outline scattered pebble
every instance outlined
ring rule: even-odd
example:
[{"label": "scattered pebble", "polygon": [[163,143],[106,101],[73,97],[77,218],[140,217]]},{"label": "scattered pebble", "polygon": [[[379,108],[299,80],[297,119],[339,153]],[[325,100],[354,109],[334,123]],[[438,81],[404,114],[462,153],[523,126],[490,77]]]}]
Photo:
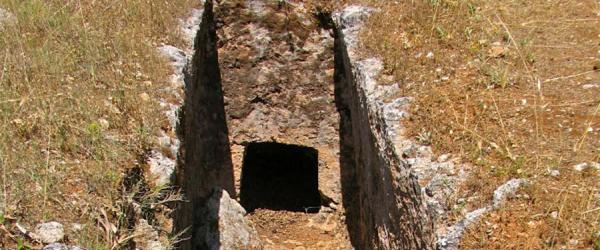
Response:
[{"label": "scattered pebble", "polygon": [[78,223],[73,223],[72,226],[72,230],[76,232],[79,231],[83,230],[83,225]]},{"label": "scattered pebble", "polygon": [[137,80],[138,78],[138,80],[143,78],[144,75],[143,74],[141,71],[136,71],[134,75]]},{"label": "scattered pebble", "polygon": [[575,165],[573,168],[574,170],[579,172],[583,171],[588,168],[588,163],[582,163]]},{"label": "scattered pebble", "polygon": [[450,158],[450,154],[443,154],[439,156],[437,160],[439,162],[445,162]]},{"label": "scattered pebble", "polygon": [[110,122],[109,124],[108,120],[102,118],[98,120],[101,127],[101,128],[105,130],[109,128],[110,126]]},{"label": "scattered pebble", "polygon": [[499,43],[493,43],[489,51],[489,56],[493,58],[496,58],[503,57],[507,54],[508,50],[508,48],[503,45]]},{"label": "scattered pebble", "polygon": [[527,224],[529,227],[533,229],[536,228],[538,223],[534,221],[529,221]]},{"label": "scattered pebble", "polygon": [[298,241],[292,240],[287,240],[283,243],[290,244],[298,246],[302,246],[304,244]]},{"label": "scattered pebble", "polygon": [[553,177],[558,177],[560,175],[560,171],[556,169],[549,169],[547,170],[549,175]]},{"label": "scattered pebble", "polygon": [[138,96],[142,99],[141,100],[145,101],[149,101],[150,100],[150,96],[146,93],[142,93]]},{"label": "scattered pebble", "polygon": [[18,118],[11,121],[11,123],[15,125],[20,126],[23,124],[23,120]]}]

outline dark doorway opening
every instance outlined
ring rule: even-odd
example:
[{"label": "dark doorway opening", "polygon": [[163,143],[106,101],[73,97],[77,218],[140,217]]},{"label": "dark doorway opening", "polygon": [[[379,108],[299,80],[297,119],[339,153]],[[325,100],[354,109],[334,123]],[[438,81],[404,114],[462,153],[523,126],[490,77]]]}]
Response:
[{"label": "dark doorway opening", "polygon": [[249,213],[258,208],[274,210],[282,210],[298,212],[318,212],[320,208],[320,195],[318,189],[318,151],[313,148],[295,145],[291,145],[269,142],[251,143],[246,146],[243,162],[241,181],[240,199],[242,205]]}]

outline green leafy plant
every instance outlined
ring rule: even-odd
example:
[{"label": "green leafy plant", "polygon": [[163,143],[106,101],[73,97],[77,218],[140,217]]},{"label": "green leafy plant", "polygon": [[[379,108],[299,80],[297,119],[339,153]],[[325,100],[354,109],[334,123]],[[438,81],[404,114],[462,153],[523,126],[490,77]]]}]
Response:
[{"label": "green leafy plant", "polygon": [[25,242],[22,238],[18,238],[17,241],[17,250],[30,249],[32,249],[32,247],[29,243]]},{"label": "green leafy plant", "polygon": [[472,3],[468,3],[467,5],[468,9],[468,12],[470,16],[472,16],[476,15],[477,11],[477,7]]},{"label": "green leafy plant", "polygon": [[93,140],[95,140],[99,138],[101,134],[101,126],[97,122],[93,122],[88,125],[87,130],[88,133],[92,139]]},{"label": "green leafy plant", "polygon": [[444,40],[448,37],[448,33],[443,27],[439,26],[435,27],[436,33],[439,39]]}]

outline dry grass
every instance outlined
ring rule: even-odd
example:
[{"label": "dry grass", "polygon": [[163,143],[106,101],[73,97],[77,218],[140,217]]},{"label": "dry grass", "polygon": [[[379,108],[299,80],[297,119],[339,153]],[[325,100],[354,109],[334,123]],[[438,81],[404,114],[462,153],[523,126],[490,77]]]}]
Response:
[{"label": "dry grass", "polygon": [[[577,1],[526,1],[504,0],[494,1],[430,0],[400,1],[356,0],[355,2],[379,7],[381,11],[373,17],[363,35],[363,44],[369,54],[381,55],[385,61],[386,73],[400,83],[406,95],[415,97],[411,119],[407,124],[413,137],[430,133],[430,142],[436,151],[442,153],[451,152],[476,165],[470,178],[460,192],[461,196],[477,198],[469,205],[476,207],[489,201],[496,187],[511,178],[529,178],[533,183],[518,199],[514,199],[504,208],[487,216],[482,224],[469,232],[462,246],[467,249],[489,249],[582,248],[600,247],[600,221],[599,172],[591,169],[581,172],[574,171],[573,166],[580,163],[600,161],[600,125],[599,120],[600,88],[582,88],[587,84],[600,85],[600,73],[597,69],[600,58],[598,43],[600,39],[600,3],[591,0]],[[549,175],[548,169],[561,171],[559,177]],[[552,212],[558,212],[558,218],[552,218]]]},{"label": "dry grass", "polygon": [[[181,45],[177,28],[177,18],[185,15],[196,1],[186,0],[163,1],[141,0],[116,1],[112,0],[80,1],[36,0],[0,0],[0,7],[14,14],[16,20],[0,31],[0,164],[2,168],[0,204],[0,213],[5,217],[15,218],[30,228],[39,221],[56,220],[65,224],[70,241],[87,249],[105,249],[108,245],[95,221],[101,208],[110,210],[119,198],[118,184],[125,170],[135,166],[141,156],[153,143],[153,136],[166,122],[159,114],[158,98],[168,98],[161,90],[168,85],[169,66],[155,49],[161,43]],[[17,244],[8,237],[0,235],[0,246],[11,249]],[[82,231],[70,233],[71,223],[80,223],[85,226]],[[150,96],[146,102],[139,96]]]}]

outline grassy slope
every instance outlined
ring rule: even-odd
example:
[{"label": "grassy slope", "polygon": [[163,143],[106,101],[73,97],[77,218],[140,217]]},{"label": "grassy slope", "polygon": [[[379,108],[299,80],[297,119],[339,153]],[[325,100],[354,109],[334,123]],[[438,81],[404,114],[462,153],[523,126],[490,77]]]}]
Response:
[{"label": "grassy slope", "polygon": [[[17,21],[0,31],[0,125],[1,206],[0,211],[8,217],[16,218],[29,227],[40,221],[55,220],[65,223],[66,228],[70,228],[70,223],[84,223],[84,231],[69,235],[71,240],[88,249],[104,248],[105,242],[94,222],[101,207],[109,211],[118,199],[118,183],[125,169],[135,166],[140,155],[153,144],[153,134],[165,123],[156,100],[165,95],[159,90],[168,85],[169,65],[157,54],[156,47],[161,43],[180,44],[176,18],[186,15],[194,1],[188,0],[161,1],[145,0],[128,0],[122,1],[106,0],[84,1],[32,0],[0,0],[0,7],[14,14]],[[14,240],[2,235],[0,241],[9,249]]]},{"label": "grassy slope", "polygon": [[[489,1],[438,0],[410,1],[357,0],[356,2],[378,6],[382,11],[373,17],[363,35],[363,41],[368,53],[383,56],[386,66],[386,73],[401,84],[407,95],[415,96],[411,120],[406,124],[414,137],[432,145],[438,153],[451,152],[474,164],[472,175],[460,192],[462,197],[476,197],[467,206],[476,207],[490,200],[493,190],[509,178],[529,178],[534,184],[521,193],[521,198],[514,199],[504,208],[484,218],[482,224],[469,232],[463,244],[466,249],[532,249],[561,247],[574,248],[600,247],[600,236],[594,234],[600,232],[600,199],[599,195],[600,171],[589,170],[581,172],[574,171],[572,166],[584,162],[599,162],[600,136],[600,88],[583,89],[584,84],[600,84],[600,72],[593,69],[599,67],[600,4],[592,0],[573,1],[544,0],[526,1],[507,0]],[[551,177],[547,169],[560,170],[560,177]],[[425,57],[429,52],[434,53],[432,58]],[[552,212],[559,215],[557,219],[552,218]]]}]

